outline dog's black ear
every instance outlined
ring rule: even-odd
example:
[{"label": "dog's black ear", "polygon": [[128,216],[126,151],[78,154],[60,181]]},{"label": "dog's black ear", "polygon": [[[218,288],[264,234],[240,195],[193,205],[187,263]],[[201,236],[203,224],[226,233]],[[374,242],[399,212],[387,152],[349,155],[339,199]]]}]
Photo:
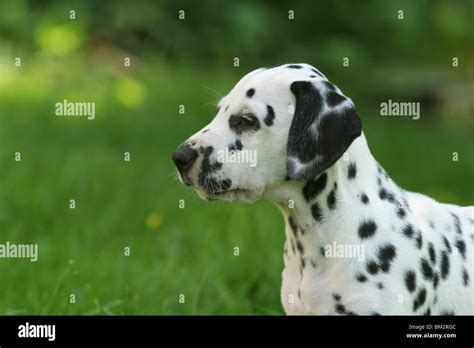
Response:
[{"label": "dog's black ear", "polygon": [[318,81],[318,86],[308,81],[296,81],[291,84],[290,89],[294,95],[296,101],[293,118],[289,133],[287,149],[287,162],[288,176],[294,180],[308,180],[319,175],[338,160],[354,140],[361,134],[362,128],[361,120],[357,114],[351,101],[337,91],[335,86],[326,81]]}]

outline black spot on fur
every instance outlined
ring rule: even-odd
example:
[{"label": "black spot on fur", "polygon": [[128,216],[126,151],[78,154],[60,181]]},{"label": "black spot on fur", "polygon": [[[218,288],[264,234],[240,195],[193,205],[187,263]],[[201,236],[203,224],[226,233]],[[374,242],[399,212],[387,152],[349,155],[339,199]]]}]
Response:
[{"label": "black spot on fur", "polygon": [[445,245],[448,252],[449,253],[453,252],[452,251],[452,250],[451,246],[449,242],[445,236],[443,236],[443,241]]},{"label": "black spot on fur", "polygon": [[433,282],[433,286],[435,290],[438,286],[439,282],[439,277],[438,273],[435,273],[434,275]]},{"label": "black spot on fur", "polygon": [[428,245],[429,256],[432,263],[434,264],[436,261],[436,254],[433,243],[430,242]]},{"label": "black spot on fur", "polygon": [[383,283],[379,282],[378,284],[377,282],[377,288],[379,289],[383,289],[384,287]]},{"label": "black spot on fur", "polygon": [[243,149],[243,146],[240,140],[238,138],[235,143],[230,145],[228,148],[228,151],[231,152],[235,151],[239,151]]},{"label": "black spot on fur", "polygon": [[368,278],[364,275],[362,274],[358,274],[356,277],[357,281],[362,282],[368,281],[367,280]]},{"label": "black spot on fur", "polygon": [[313,262],[312,258],[310,261],[313,268],[316,268],[317,265],[316,264],[314,260]]},{"label": "black spot on fur", "polygon": [[463,276],[463,282],[464,286],[468,286],[469,282],[469,278],[470,279],[466,269],[463,266],[462,278]]},{"label": "black spot on fur", "polygon": [[334,208],[335,210],[336,202],[336,197],[337,183],[335,183],[334,186],[333,190],[331,190],[331,191],[327,198],[327,202],[329,209],[333,210]]},{"label": "black spot on fur", "polygon": [[332,295],[334,300],[336,301],[340,301],[341,299],[341,298],[340,294],[336,293],[333,293]]},{"label": "black spot on fur", "polygon": [[433,270],[426,259],[422,258],[420,261],[421,266],[421,270],[423,275],[426,280],[430,280],[430,282],[433,278]]},{"label": "black spot on fur", "polygon": [[346,314],[346,310],[345,306],[339,303],[338,302],[335,306],[335,309],[337,313],[342,314]]},{"label": "black spot on fur", "polygon": [[254,88],[250,88],[248,91],[247,89],[246,96],[250,98],[255,94],[255,90]]},{"label": "black spot on fur", "polygon": [[356,165],[355,163],[351,163],[348,167],[348,178],[350,179],[354,179],[356,177],[356,173],[357,169],[356,170]]},{"label": "black spot on fur", "polygon": [[441,258],[441,275],[442,279],[446,279],[449,273],[450,267],[450,263],[448,255],[446,252],[443,252]]},{"label": "black spot on fur", "polygon": [[311,75],[308,77],[313,78],[318,77],[315,75]]},{"label": "black spot on fur", "polygon": [[433,229],[435,229],[435,225],[434,225],[433,221],[430,220],[429,222],[429,226]]},{"label": "black spot on fur", "polygon": [[402,230],[403,233],[406,237],[411,238],[413,237],[413,232],[414,234],[413,227],[409,224],[408,224],[404,226]]},{"label": "black spot on fur", "polygon": [[295,65],[289,65],[285,66],[288,68],[295,69],[301,69],[302,67],[301,65],[297,65],[293,64]]},{"label": "black spot on fur", "polygon": [[292,216],[291,215],[288,219],[289,224],[293,233],[295,236],[296,237],[298,233],[298,227],[295,222]]},{"label": "black spot on fur", "polygon": [[322,192],[326,186],[327,182],[327,174],[323,172],[317,179],[308,181],[304,187],[303,190],[303,194],[306,200],[309,201],[314,198]]},{"label": "black spot on fur", "polygon": [[462,230],[460,224],[460,220],[458,216],[456,214],[452,213],[451,214],[452,218],[453,216],[454,222],[456,233],[461,234],[462,234]]},{"label": "black spot on fur", "polygon": [[[311,68],[311,71],[318,75],[319,76],[324,78],[324,76],[317,70],[313,68]],[[326,81],[325,81],[327,84],[332,86],[332,89],[334,89],[334,86],[330,83]]]},{"label": "black spot on fur", "polygon": [[302,254],[303,252],[304,254],[304,248],[302,244],[298,239],[296,243],[298,251]]},{"label": "black spot on fur", "polygon": [[205,133],[209,131],[209,129],[206,129],[201,132],[204,133]]},{"label": "black spot on fur", "polygon": [[365,239],[370,237],[374,235],[376,231],[377,227],[377,226],[374,221],[369,220],[369,221],[363,221],[359,227],[358,232],[360,238]]},{"label": "black spot on fur", "polygon": [[369,199],[368,196],[364,193],[362,193],[361,196],[361,200],[364,204],[368,204],[369,203]]},{"label": "black spot on fur", "polygon": [[306,260],[303,256],[300,261],[301,263],[301,267],[304,269],[306,265]]},{"label": "black spot on fur", "polygon": [[406,213],[404,209],[399,207],[397,209],[397,216],[401,219],[403,219],[406,215]]},{"label": "black spot on fur", "polygon": [[340,104],[346,100],[347,100],[345,97],[337,93],[337,92],[332,91],[326,94],[326,100],[328,104],[330,107],[334,107]]},{"label": "black spot on fur", "polygon": [[374,261],[369,261],[366,266],[368,273],[373,275],[378,273],[378,266],[376,262]]},{"label": "black spot on fur", "polygon": [[417,235],[415,241],[416,239],[416,245],[418,249],[421,249],[422,248],[423,242],[422,235],[420,231],[417,231]]},{"label": "black spot on fur", "polygon": [[462,256],[463,259],[466,259],[466,253],[465,255],[466,250],[466,246],[464,241],[462,240],[457,240],[455,244],[455,245],[459,252]]},{"label": "black spot on fur", "polygon": [[379,197],[381,200],[385,200],[387,197],[387,191],[383,188],[382,187],[379,191]]},{"label": "black spot on fur", "polygon": [[425,303],[427,294],[426,289],[422,288],[418,293],[417,296],[414,301],[413,306],[413,311],[415,311],[419,308]]},{"label": "black spot on fur", "polygon": [[325,251],[323,247],[320,247],[320,252],[323,257],[325,257]]},{"label": "black spot on fur", "polygon": [[272,126],[273,125],[273,121],[275,118],[275,114],[273,108],[269,105],[267,105],[267,114],[264,119],[264,123],[268,126]]},{"label": "black spot on fur", "polygon": [[407,271],[405,274],[405,284],[409,292],[412,293],[415,291],[416,287],[416,273],[412,271]]},{"label": "black spot on fur", "polygon": [[395,248],[391,243],[380,248],[378,255],[379,261],[379,267],[382,271],[386,273],[389,272],[391,263],[396,256],[396,250]]},{"label": "black spot on fur", "polygon": [[229,108],[229,105],[227,105],[224,110],[226,113]]},{"label": "black spot on fur", "polygon": [[321,221],[322,219],[322,214],[321,209],[318,203],[316,203],[311,206],[311,211],[313,218],[317,221]]},{"label": "black spot on fur", "polygon": [[425,311],[424,316],[430,316],[431,314],[431,308],[429,308]]}]

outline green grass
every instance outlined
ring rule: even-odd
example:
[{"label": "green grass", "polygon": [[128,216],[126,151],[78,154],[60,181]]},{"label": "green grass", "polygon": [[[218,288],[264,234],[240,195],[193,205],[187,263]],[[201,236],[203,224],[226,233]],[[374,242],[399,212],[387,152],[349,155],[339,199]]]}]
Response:
[{"label": "green grass", "polygon": [[[250,206],[220,202],[204,202],[177,181],[170,158],[175,147],[206,124],[213,117],[215,99],[206,87],[214,88],[224,95],[243,71],[217,73],[162,65],[159,61],[142,68],[136,77],[143,89],[143,99],[134,107],[126,107],[115,95],[116,82],[126,76],[103,73],[96,67],[84,67],[80,61],[70,63],[78,69],[57,77],[47,70],[30,83],[28,70],[17,76],[11,86],[0,89],[3,98],[0,109],[0,243],[39,243],[39,260],[35,264],[28,260],[0,259],[1,289],[0,314],[283,314],[279,298],[284,237],[282,216],[272,203],[263,201]],[[360,111],[366,135],[373,153],[395,181],[407,189],[423,192],[443,201],[466,205],[472,203],[473,191],[472,130],[456,128],[434,121],[379,118],[376,105]],[[97,113],[95,121],[54,117],[54,103],[63,99],[97,101]],[[153,213],[160,215],[163,221],[156,230],[147,225],[147,217]],[[178,104],[186,104],[186,115],[178,115]],[[460,162],[451,162],[452,151],[459,152]],[[23,161],[15,163],[13,154],[19,150]],[[123,162],[124,151],[131,152],[131,162]],[[76,199],[76,210],[68,209],[70,198]],[[76,304],[69,304],[69,294],[76,294]],[[177,202],[185,199],[186,209],[180,209]],[[124,256],[125,246],[131,247],[131,256]],[[178,303],[179,294],[185,294],[185,304]],[[41,78],[48,78],[48,87],[42,87]],[[235,246],[240,247],[240,256],[233,256]]]}]

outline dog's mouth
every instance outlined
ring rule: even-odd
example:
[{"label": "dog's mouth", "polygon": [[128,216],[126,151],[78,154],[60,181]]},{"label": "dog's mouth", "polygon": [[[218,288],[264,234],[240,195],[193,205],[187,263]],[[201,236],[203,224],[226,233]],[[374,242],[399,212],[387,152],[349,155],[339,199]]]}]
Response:
[{"label": "dog's mouth", "polygon": [[193,188],[201,198],[208,201],[216,200],[235,201],[252,202],[258,199],[259,195],[254,191],[249,189],[237,188],[214,192],[201,189],[202,188]]}]

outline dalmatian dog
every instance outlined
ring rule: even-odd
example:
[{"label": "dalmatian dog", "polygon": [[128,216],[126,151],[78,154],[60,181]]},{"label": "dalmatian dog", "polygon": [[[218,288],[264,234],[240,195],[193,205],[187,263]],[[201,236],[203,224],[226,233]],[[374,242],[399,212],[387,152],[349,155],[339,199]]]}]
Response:
[{"label": "dalmatian dog", "polygon": [[[224,200],[250,202],[263,199],[274,201],[283,214],[286,222],[281,299],[286,314],[349,315],[451,315],[474,314],[473,262],[474,226],[474,208],[441,203],[421,194],[406,191],[397,186],[371,154],[352,100],[346,96],[318,70],[308,64],[288,64],[275,67],[258,69],[245,75],[219,103],[217,114],[213,120],[179,147],[172,156],[182,182],[193,187],[204,200]],[[246,151],[257,158],[256,165],[249,165],[248,156],[240,156],[240,161],[233,160]]]}]

